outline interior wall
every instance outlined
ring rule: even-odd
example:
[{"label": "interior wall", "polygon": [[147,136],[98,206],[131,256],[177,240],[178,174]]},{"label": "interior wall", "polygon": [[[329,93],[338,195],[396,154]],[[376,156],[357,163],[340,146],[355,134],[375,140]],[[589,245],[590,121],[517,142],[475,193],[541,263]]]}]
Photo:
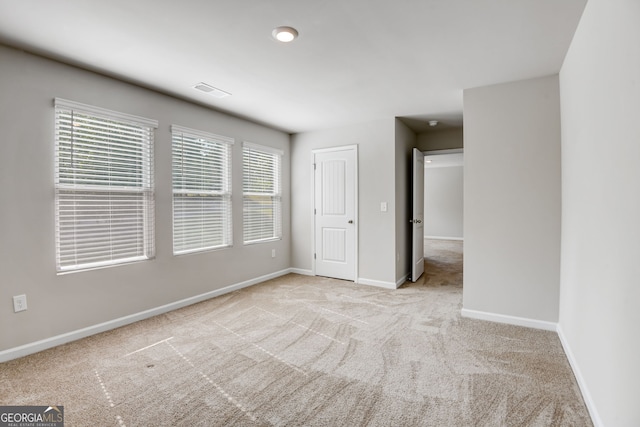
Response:
[{"label": "interior wall", "polygon": [[455,128],[451,129],[435,130],[420,133],[417,136],[416,147],[422,151],[430,151],[450,149],[458,149],[463,148],[464,143],[463,128]]},{"label": "interior wall", "polygon": [[[0,147],[0,269],[2,276],[0,290],[0,351],[23,345],[123,317],[290,268],[290,142],[287,134],[129,84],[0,45],[0,128],[3,132]],[[54,114],[53,101],[57,97],[158,120],[159,126],[155,133],[156,259],[108,268],[57,275],[55,263],[54,180]],[[235,138],[232,171],[233,199],[233,248],[179,256],[172,255],[171,123]],[[244,140],[283,149],[283,237],[280,241],[244,246],[242,242],[242,144]],[[13,313],[12,295],[27,294],[28,311]],[[276,249],[277,257],[271,258],[271,249]]]},{"label": "interior wall", "polygon": [[463,188],[463,166],[459,166],[433,167],[425,166],[425,175],[424,222],[425,237],[445,239],[463,239],[463,201],[464,197]]},{"label": "interior wall", "polygon": [[412,215],[411,205],[412,201],[412,150],[416,143],[416,134],[402,122],[396,118],[395,143],[395,178],[396,218],[395,222],[396,226],[396,284],[400,285],[405,282],[410,273],[411,263],[411,256],[412,228],[409,220]]},{"label": "interior wall", "polygon": [[[395,174],[394,153],[395,130],[393,118],[342,127],[301,133],[292,135],[291,151],[292,167],[292,267],[309,273],[312,271],[313,207],[312,168],[312,150],[337,146],[358,145],[359,216],[357,220],[359,237],[358,281],[367,284],[386,286],[395,286],[396,275],[395,260]],[[380,208],[381,202],[387,202],[388,210],[383,213]]]},{"label": "interior wall", "polygon": [[535,79],[464,90],[464,235],[465,239],[463,313],[489,313],[496,319],[505,316],[542,322],[558,322],[561,191],[560,193],[560,125],[558,76],[549,76]]},{"label": "interior wall", "polygon": [[578,378],[596,426],[632,427],[640,425],[640,408],[638,398],[640,341],[639,337],[640,313],[637,306],[640,299],[640,166],[640,56],[637,49],[640,36],[640,2],[633,0],[589,0],[560,73],[562,128],[562,246],[559,332]]}]

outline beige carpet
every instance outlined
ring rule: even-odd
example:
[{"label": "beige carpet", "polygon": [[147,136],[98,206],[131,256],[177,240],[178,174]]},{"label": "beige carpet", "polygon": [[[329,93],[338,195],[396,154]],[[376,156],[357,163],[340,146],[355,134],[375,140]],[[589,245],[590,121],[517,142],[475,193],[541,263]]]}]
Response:
[{"label": "beige carpet", "polygon": [[462,287],[462,250],[460,242],[428,241],[426,273],[417,284],[406,284],[398,290],[385,290],[327,278],[290,275],[141,322],[0,365],[0,405],[65,405],[66,426],[77,426],[440,426],[591,426],[590,420],[556,333],[460,318]]}]

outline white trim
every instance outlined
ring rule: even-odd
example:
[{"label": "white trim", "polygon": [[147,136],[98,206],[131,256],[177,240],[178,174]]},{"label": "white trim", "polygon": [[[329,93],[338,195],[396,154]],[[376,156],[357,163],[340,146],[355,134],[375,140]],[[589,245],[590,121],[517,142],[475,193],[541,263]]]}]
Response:
[{"label": "white trim", "polygon": [[211,140],[216,142],[220,142],[228,144],[233,145],[235,141],[234,138],[229,137],[208,132],[189,128],[183,126],[172,124],[170,127],[171,134],[172,133],[184,134],[189,136]]},{"label": "white trim", "polygon": [[452,237],[434,236],[425,236],[424,239],[437,240],[447,240],[462,241],[465,239],[462,237]]},{"label": "white trim", "polygon": [[350,144],[352,145],[337,146],[324,148],[314,149],[313,148],[312,153],[319,153],[328,152],[343,151],[350,150],[355,148],[357,151],[358,144]]},{"label": "white trim", "polygon": [[359,147],[357,143],[346,147],[351,147],[355,151],[354,174],[354,185],[355,187],[354,192],[355,214],[354,247],[354,281],[358,278],[359,274],[359,226],[360,222],[359,211]]},{"label": "white trim", "polygon": [[562,328],[559,322],[556,329],[561,343],[577,382],[584,401],[592,420],[594,427],[604,427],[604,423],[602,422],[592,397],[588,389],[587,384],[580,370],[577,362],[562,329]]},{"label": "white trim", "polygon": [[397,284],[393,282],[389,282],[370,279],[362,278],[358,278],[356,283],[359,284],[380,287],[390,289],[397,289]]},{"label": "white trim", "polygon": [[316,274],[316,210],[316,196],[315,192],[316,178],[315,160],[316,150],[311,150],[311,162],[310,166],[311,174],[310,184],[311,186],[309,194],[311,195],[311,207],[310,211],[311,219],[310,225],[311,223],[311,257],[312,275],[315,276]]},{"label": "white trim", "polygon": [[81,112],[93,114],[104,117],[120,120],[138,125],[145,125],[154,128],[158,128],[158,121],[156,120],[130,114],[107,109],[77,102],[60,98],[54,98],[54,107],[58,108],[59,107]]},{"label": "white trim", "polygon": [[557,323],[513,316],[473,310],[462,308],[461,313],[462,317],[477,319],[500,323],[532,328],[550,331],[556,331],[557,327]]},{"label": "white trim", "polygon": [[247,141],[243,141],[243,148],[253,149],[254,150],[268,153],[278,155],[283,157],[284,155],[284,151],[280,149],[273,147],[263,145],[254,143]]},{"label": "white trim", "polygon": [[465,149],[461,148],[456,148],[458,149],[453,149],[433,150],[423,151],[423,154],[426,156],[438,155],[443,154],[452,154],[463,153]]},{"label": "white trim", "polygon": [[291,269],[285,269],[279,271],[231,285],[202,294],[130,315],[98,324],[38,341],[9,349],[0,351],[0,363],[38,352],[83,338],[120,327],[161,314],[165,313],[216,297],[231,292],[291,273]]},{"label": "white trim", "polygon": [[314,276],[313,270],[294,268],[290,268],[290,273],[308,276]]}]

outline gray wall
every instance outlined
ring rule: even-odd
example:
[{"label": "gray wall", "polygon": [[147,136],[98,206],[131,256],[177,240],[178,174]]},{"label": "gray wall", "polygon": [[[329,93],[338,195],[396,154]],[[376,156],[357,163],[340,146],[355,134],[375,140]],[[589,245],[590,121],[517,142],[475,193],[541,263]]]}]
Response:
[{"label": "gray wall", "polygon": [[416,147],[422,151],[428,151],[463,148],[463,128],[454,128],[452,129],[435,130],[431,131],[423,132],[417,135]]},{"label": "gray wall", "polygon": [[425,171],[424,228],[425,237],[446,238],[463,239],[463,166],[430,167],[426,164]]},{"label": "gray wall", "polygon": [[562,125],[562,252],[559,332],[564,342],[578,378],[582,382],[585,398],[593,412],[596,425],[623,427],[640,426],[640,407],[638,403],[640,376],[640,311],[638,307],[640,295],[640,56],[637,51],[640,38],[640,3],[636,0],[589,0],[560,74]]},{"label": "gray wall", "polygon": [[555,323],[558,317],[560,234],[560,125],[558,76],[554,76],[467,90],[464,91],[464,232],[465,240],[463,309]]},{"label": "gray wall", "polygon": [[[0,142],[0,272],[0,351],[116,319],[286,269],[290,267],[290,169],[289,135],[109,78],[15,50],[0,45],[0,126],[2,138]],[[56,276],[54,232],[54,96],[158,120],[159,124],[155,137],[156,255],[155,260],[108,268]],[[172,123],[236,138],[233,150],[233,202],[234,246],[228,249],[181,256],[172,256],[171,140],[169,127]],[[283,169],[283,240],[271,243],[242,246],[242,185],[241,148],[243,139],[284,150]],[[13,314],[12,295],[27,294],[28,311]],[[271,249],[277,249],[277,258],[271,258]]]},{"label": "gray wall", "polygon": [[[358,280],[370,284],[380,284],[384,286],[395,284],[396,279],[395,256],[396,238],[395,233],[396,227],[394,142],[395,138],[395,119],[392,118],[342,127],[296,134],[292,136],[292,170],[292,267],[308,271],[312,270],[312,237],[313,233],[312,210],[313,206],[311,154],[313,149],[357,144],[359,148],[358,170],[359,190],[359,216],[358,220],[359,240],[359,251]],[[388,203],[388,212],[381,212],[379,204],[384,201]]]}]

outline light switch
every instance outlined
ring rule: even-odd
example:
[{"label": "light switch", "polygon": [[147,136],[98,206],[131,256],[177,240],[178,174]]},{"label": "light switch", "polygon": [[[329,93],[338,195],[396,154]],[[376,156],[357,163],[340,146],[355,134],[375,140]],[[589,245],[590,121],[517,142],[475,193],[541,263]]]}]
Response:
[{"label": "light switch", "polygon": [[387,212],[388,207],[387,206],[387,202],[381,202],[380,207],[381,212]]}]

